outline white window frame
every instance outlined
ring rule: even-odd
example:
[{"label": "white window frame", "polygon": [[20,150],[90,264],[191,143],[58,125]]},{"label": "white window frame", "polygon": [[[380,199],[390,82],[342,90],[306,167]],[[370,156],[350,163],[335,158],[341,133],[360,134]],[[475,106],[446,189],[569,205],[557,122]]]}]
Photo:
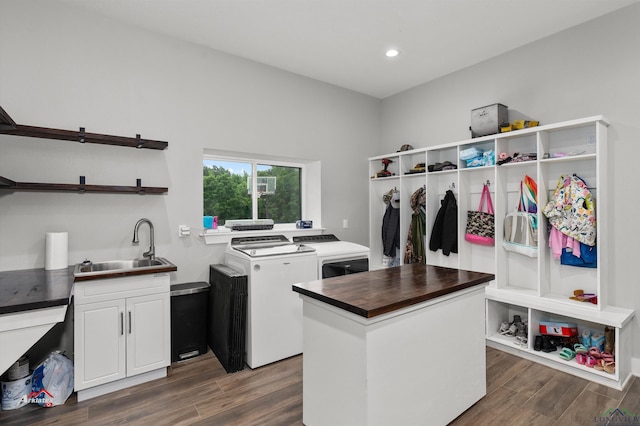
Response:
[{"label": "white window frame", "polygon": [[[313,229],[297,229],[295,223],[283,223],[275,224],[273,230],[265,231],[231,231],[221,226],[216,230],[207,230],[204,234],[206,244],[213,244],[226,242],[232,237],[238,236],[236,232],[241,232],[243,236],[256,235],[275,232],[282,233],[289,237],[297,233],[313,234],[322,232],[321,211],[321,161],[279,157],[267,155],[240,153],[208,149],[204,149],[201,163],[206,160],[247,163],[252,165],[252,218],[257,218],[258,214],[257,210],[258,206],[256,193],[257,189],[257,165],[261,164],[300,168],[301,214],[301,219],[313,221]],[[199,211],[202,212],[202,205]]]}]

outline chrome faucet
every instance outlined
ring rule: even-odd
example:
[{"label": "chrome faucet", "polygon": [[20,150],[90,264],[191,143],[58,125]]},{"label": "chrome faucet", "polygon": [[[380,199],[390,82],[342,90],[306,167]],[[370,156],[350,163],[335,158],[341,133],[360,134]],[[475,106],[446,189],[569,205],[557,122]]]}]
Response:
[{"label": "chrome faucet", "polygon": [[149,227],[150,237],[150,246],[149,251],[143,253],[143,257],[147,257],[151,260],[155,260],[155,256],[154,233],[154,228],[152,222],[146,218],[141,218],[136,224],[134,228],[134,232],[132,244],[139,244],[138,234],[139,228],[143,223],[147,223]]}]

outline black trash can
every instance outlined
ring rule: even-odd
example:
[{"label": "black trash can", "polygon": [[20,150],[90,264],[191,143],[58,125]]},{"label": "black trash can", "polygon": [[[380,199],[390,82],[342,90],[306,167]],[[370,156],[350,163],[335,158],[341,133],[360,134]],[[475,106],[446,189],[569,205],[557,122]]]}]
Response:
[{"label": "black trash can", "polygon": [[171,362],[180,361],[204,354],[208,351],[207,341],[208,327],[208,296],[210,284],[206,282],[191,282],[171,285]]}]

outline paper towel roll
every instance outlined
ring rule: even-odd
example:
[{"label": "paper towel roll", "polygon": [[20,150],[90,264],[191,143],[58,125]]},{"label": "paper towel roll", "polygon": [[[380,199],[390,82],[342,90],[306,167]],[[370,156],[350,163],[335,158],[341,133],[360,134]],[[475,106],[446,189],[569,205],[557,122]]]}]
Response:
[{"label": "paper towel roll", "polygon": [[63,269],[68,267],[68,232],[46,232],[45,255],[45,270],[50,270]]}]

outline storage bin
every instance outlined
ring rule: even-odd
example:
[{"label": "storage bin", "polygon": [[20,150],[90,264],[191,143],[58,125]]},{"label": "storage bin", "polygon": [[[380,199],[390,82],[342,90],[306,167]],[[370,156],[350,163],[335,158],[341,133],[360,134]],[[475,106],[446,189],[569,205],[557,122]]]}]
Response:
[{"label": "storage bin", "polygon": [[488,135],[500,133],[500,129],[502,125],[506,125],[509,121],[508,116],[508,106],[497,103],[474,109],[471,112],[471,126],[470,128],[473,138]]},{"label": "storage bin", "polygon": [[578,335],[578,331],[577,324],[573,323],[567,323],[540,321],[540,333],[544,335],[549,335],[565,337],[570,337]]}]

